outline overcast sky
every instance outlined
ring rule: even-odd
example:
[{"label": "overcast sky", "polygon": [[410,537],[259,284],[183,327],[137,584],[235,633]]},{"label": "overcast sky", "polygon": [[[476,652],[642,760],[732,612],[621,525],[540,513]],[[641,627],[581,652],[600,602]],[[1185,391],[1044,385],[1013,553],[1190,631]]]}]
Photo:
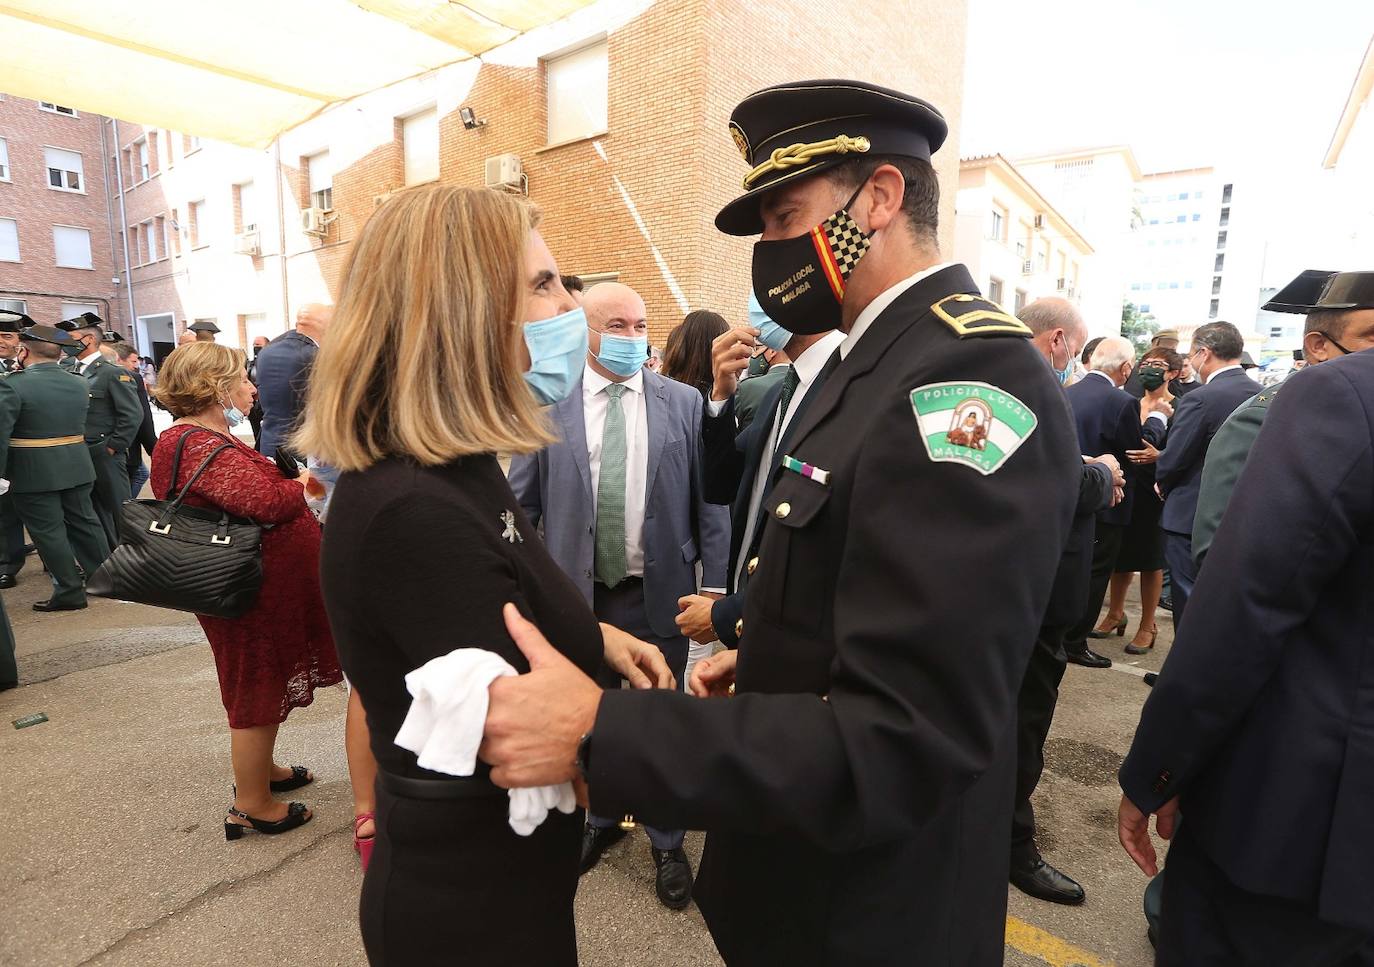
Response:
[{"label": "overcast sky", "polygon": [[1130,143],[1145,171],[1212,165],[1276,166],[1319,165],[1374,28],[1374,2],[1365,0],[970,0],[962,156],[1000,151],[1013,156],[1068,147]]}]

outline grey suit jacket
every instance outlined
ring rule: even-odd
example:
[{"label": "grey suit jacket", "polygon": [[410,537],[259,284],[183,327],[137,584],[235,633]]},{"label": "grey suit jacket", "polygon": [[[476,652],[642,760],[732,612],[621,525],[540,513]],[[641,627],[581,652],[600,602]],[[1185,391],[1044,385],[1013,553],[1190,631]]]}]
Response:
[{"label": "grey suit jacket", "polygon": [[[644,381],[648,436],[645,512],[643,535],[645,597],[648,622],[656,634],[666,638],[680,635],[675,622],[679,597],[697,592],[695,562],[702,561],[705,587],[726,587],[730,534],[728,507],[707,503],[702,493],[701,395],[694,389],[644,370]],[[533,524],[541,529],[548,549],[559,565],[592,603],[595,512],[585,428],[582,384],[580,380],[568,398],[551,409],[551,418],[560,441],[535,454],[513,458],[509,473],[510,486]]]}]

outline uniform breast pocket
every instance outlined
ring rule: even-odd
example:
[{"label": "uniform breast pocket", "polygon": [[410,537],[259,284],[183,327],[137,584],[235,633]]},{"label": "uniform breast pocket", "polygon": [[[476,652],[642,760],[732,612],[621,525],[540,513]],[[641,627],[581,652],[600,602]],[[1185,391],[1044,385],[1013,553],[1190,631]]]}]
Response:
[{"label": "uniform breast pocket", "polygon": [[764,532],[755,559],[745,563],[754,567],[750,586],[749,607],[757,605],[764,616],[776,622],[810,634],[821,634],[829,615],[833,593],[833,564],[826,553],[827,510],[832,493],[829,488],[796,474],[784,473],[765,502]]}]

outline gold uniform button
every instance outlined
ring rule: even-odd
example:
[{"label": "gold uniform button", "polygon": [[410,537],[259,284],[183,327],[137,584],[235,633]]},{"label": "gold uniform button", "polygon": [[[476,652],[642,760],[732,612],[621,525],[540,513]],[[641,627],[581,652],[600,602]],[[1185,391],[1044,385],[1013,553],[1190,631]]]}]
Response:
[{"label": "gold uniform button", "polygon": [[759,562],[759,557],[755,557],[749,561],[747,565],[747,574],[751,576],[755,573]]},{"label": "gold uniform button", "polygon": [[734,630],[736,635],[737,639],[742,636],[743,626],[743,622],[741,618],[735,624]]},{"label": "gold uniform button", "polygon": [[778,505],[775,512],[775,516],[779,519],[784,519],[791,513],[791,506],[789,502],[784,501]]}]

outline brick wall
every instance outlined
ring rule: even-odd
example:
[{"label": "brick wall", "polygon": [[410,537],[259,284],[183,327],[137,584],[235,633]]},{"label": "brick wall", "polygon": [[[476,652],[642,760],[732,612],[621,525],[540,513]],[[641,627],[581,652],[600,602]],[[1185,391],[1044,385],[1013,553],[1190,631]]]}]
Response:
[{"label": "brick wall", "polygon": [[[25,300],[28,314],[41,323],[52,325],[62,318],[62,302],[94,303],[97,312],[121,332],[125,330],[127,314],[121,305],[122,290],[110,281],[118,274],[112,255],[109,213],[101,139],[103,118],[82,112],[73,117],[41,110],[37,101],[7,96],[0,99],[0,137],[7,141],[10,181],[0,183],[0,218],[16,219],[21,262],[0,262],[0,298]],[[92,269],[57,267],[53,230],[54,224],[82,228],[90,233]],[[83,192],[58,191],[49,187],[44,146],[76,152],[82,156]]]}]

